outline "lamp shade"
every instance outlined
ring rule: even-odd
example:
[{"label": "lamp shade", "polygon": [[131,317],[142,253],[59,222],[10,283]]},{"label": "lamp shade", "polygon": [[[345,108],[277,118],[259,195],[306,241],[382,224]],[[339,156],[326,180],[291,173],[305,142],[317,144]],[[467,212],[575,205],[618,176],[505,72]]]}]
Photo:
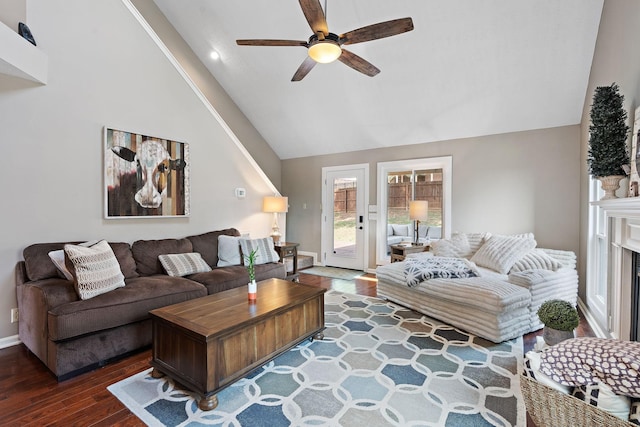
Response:
[{"label": "lamp shade", "polygon": [[411,201],[410,200],[409,209],[410,220],[426,221],[428,218],[428,202],[424,200],[415,200]]},{"label": "lamp shade", "polygon": [[263,212],[276,213],[282,213],[288,211],[288,197],[276,196],[266,196],[263,200]]}]

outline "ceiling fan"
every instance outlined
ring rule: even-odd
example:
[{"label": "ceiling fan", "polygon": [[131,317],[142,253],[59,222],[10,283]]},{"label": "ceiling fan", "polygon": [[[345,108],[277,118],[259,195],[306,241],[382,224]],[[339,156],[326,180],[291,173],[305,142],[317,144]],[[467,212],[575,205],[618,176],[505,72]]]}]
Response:
[{"label": "ceiling fan", "polygon": [[307,21],[314,33],[307,41],[260,39],[248,39],[236,41],[238,45],[261,46],[302,46],[308,48],[308,56],[293,75],[292,81],[300,81],[309,73],[316,63],[328,63],[337,60],[366,75],[372,77],[378,74],[380,70],[372,64],[354,53],[342,48],[343,45],[354,44],[392,36],[413,30],[413,23],[411,18],[402,18],[378,23],[367,26],[339,35],[329,32],[325,14],[319,0],[298,0]]}]

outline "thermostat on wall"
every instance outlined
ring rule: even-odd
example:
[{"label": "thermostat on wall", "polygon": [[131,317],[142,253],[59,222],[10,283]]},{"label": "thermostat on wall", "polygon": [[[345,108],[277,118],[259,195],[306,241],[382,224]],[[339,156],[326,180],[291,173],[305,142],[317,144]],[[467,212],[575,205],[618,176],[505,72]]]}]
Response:
[{"label": "thermostat on wall", "polygon": [[237,198],[241,199],[246,197],[246,189],[244,188],[236,188],[235,190],[235,194]]}]

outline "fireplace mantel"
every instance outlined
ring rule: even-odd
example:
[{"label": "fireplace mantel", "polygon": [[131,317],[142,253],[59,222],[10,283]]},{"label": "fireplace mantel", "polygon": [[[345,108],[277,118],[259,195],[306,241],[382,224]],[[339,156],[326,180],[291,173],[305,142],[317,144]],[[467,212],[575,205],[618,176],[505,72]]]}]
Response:
[{"label": "fireplace mantel", "polygon": [[598,312],[598,304],[602,304],[598,317],[602,319],[598,323],[608,337],[620,339],[630,339],[631,328],[632,252],[640,252],[640,197],[631,197],[590,202],[591,206],[598,208],[600,220],[597,227],[592,230],[591,240],[595,243],[594,250],[590,246],[587,287],[587,297],[589,301],[589,308],[595,308]]}]

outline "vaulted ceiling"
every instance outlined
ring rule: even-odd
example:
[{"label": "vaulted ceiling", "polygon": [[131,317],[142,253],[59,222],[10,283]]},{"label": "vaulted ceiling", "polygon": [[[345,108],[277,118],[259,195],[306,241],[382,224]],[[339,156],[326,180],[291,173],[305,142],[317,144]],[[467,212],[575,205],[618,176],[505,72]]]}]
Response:
[{"label": "vaulted ceiling", "polygon": [[[301,82],[291,82],[292,76],[307,55],[306,47],[266,47],[238,46],[235,40],[257,38],[307,40],[312,33],[297,0],[266,1],[262,0],[154,0],[157,5],[265,139],[282,159],[495,134],[576,124],[580,122],[598,30],[604,0],[326,0],[329,31],[339,34],[374,23],[411,16],[415,27],[413,31],[391,37],[348,46],[349,50],[377,66],[382,71],[376,77],[367,77],[338,61],[328,64],[317,64]],[[219,53],[219,60],[211,59],[211,51]]]}]

